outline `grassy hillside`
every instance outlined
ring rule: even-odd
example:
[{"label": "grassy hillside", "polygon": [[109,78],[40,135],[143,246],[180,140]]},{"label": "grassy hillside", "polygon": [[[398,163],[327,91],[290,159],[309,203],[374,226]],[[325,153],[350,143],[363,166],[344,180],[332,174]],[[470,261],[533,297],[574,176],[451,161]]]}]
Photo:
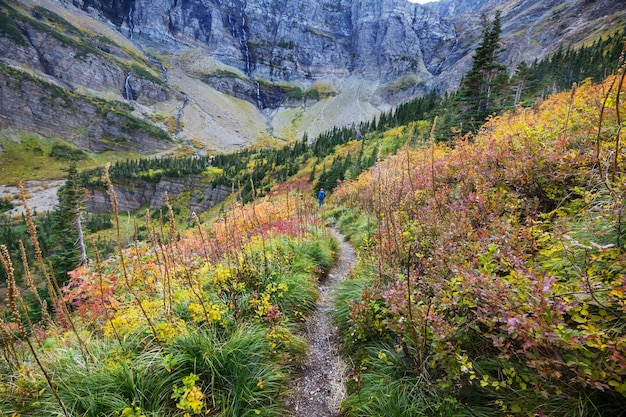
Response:
[{"label": "grassy hillside", "polygon": [[[126,249],[119,246],[115,256],[105,261],[96,256],[92,265],[74,270],[69,285],[61,289],[55,288],[53,272],[40,264],[38,270],[51,285],[47,300],[31,298],[30,311],[38,310],[42,320],[34,323],[24,309],[27,302],[15,285],[11,261],[3,247],[1,261],[9,276],[9,311],[0,323],[3,353],[0,410],[11,415],[126,416],[217,415],[228,416],[261,415],[282,416],[280,397],[285,388],[285,378],[304,350],[302,338],[296,333],[305,315],[316,305],[316,276],[331,268],[337,244],[325,231],[310,204],[294,195],[241,207],[236,205],[211,226],[201,225],[178,236],[170,205],[169,226],[165,227],[160,220],[146,220],[149,239]],[[46,302],[54,306],[54,313],[47,313]],[[120,236],[119,216],[115,225]]]},{"label": "grassy hillside", "polygon": [[341,291],[337,303],[337,321],[343,332],[346,352],[354,359],[352,395],[343,403],[348,416],[483,415],[567,415],[602,416],[623,415],[626,391],[626,292],[626,231],[623,224],[626,198],[626,170],[621,133],[624,110],[624,73],[599,85],[585,84],[567,93],[555,95],[535,109],[524,109],[493,118],[477,135],[450,145],[433,143],[417,149],[407,146],[355,180],[343,183],[332,197],[338,222],[359,247],[361,263]]}]

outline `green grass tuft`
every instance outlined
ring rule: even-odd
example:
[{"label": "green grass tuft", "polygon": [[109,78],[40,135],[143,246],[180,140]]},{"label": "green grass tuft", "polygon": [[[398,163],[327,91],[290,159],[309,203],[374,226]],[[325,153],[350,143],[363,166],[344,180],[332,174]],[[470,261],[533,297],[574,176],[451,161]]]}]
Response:
[{"label": "green grass tuft", "polygon": [[199,376],[205,393],[210,397],[205,401],[218,411],[220,416],[281,416],[283,411],[278,400],[284,389],[284,383],[287,370],[285,366],[274,363],[267,358],[272,348],[266,335],[268,329],[258,325],[241,325],[225,335],[219,336],[210,332],[195,332],[176,341],[169,351],[176,359],[178,369],[184,374],[193,373]]}]

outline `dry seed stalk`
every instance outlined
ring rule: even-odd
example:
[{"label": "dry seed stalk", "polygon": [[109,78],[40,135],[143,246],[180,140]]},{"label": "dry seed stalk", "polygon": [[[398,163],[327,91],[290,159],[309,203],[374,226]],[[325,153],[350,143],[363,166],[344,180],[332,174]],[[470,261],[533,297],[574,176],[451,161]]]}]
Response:
[{"label": "dry seed stalk", "polygon": [[163,243],[163,239],[158,239],[159,247],[163,258],[163,262],[165,274],[165,278],[163,282],[163,300],[165,312],[167,315],[171,315],[173,310],[173,303],[171,289],[171,277],[170,270],[169,266],[171,261],[167,251]]},{"label": "dry seed stalk", "polygon": [[25,215],[28,228],[28,232],[31,238],[31,242],[35,251],[35,257],[46,280],[48,288],[49,295],[54,305],[58,304],[59,295],[55,290],[46,267],[38,240],[36,227],[34,223],[30,209],[26,201],[26,195],[21,181],[19,184],[20,198],[25,211]]},{"label": "dry seed stalk", "polygon": [[100,291],[101,299],[101,304],[105,315],[105,319],[108,321],[112,328],[116,339],[121,348],[122,346],[122,341],[120,336],[116,328],[113,320],[109,320],[109,313],[106,300],[105,301],[104,292],[103,279],[102,266],[97,248],[95,242],[92,241],[93,252],[95,257],[97,274],[98,275]]},{"label": "dry seed stalk", "polygon": [[43,300],[41,298],[34,284],[30,270],[28,262],[25,248],[22,240],[19,240],[19,244],[22,262],[24,270],[24,275],[28,286],[35,297],[40,306],[42,312],[42,316],[45,322],[51,325],[52,320],[47,310],[47,303]]},{"label": "dry seed stalk", "polygon": [[192,212],[191,216],[196,224],[201,240],[204,251],[204,256],[205,260],[209,265],[209,256],[208,258],[209,251],[208,247],[207,247],[205,238],[203,233],[201,224],[199,219],[196,213]]},{"label": "dry seed stalk", "polygon": [[36,350],[32,343],[28,334],[21,320],[18,309],[17,310],[16,300],[19,296],[19,292],[15,284],[14,275],[14,270],[7,247],[4,245],[0,245],[0,262],[6,271],[8,279],[8,303],[16,324],[17,324],[21,339],[26,342],[39,368],[43,374],[47,382],[50,389],[62,410],[64,415],[70,417],[63,402],[59,396],[54,386],[51,378],[39,358]]},{"label": "dry seed stalk", "polygon": [[48,270],[45,264],[40,246],[38,240],[36,228],[30,209],[26,201],[26,195],[21,181],[19,184],[20,194],[20,198],[24,207],[26,220],[31,241],[35,250],[36,258],[40,265],[41,270],[47,282],[49,294],[54,305],[57,306],[64,317],[70,325],[72,330],[77,338],[81,351],[87,363],[88,361],[88,356],[91,356],[76,328],[64,302],[62,299],[61,292],[57,284],[52,267]]},{"label": "dry seed stalk", "polygon": [[[161,260],[161,257],[159,253],[159,247],[157,242],[158,238],[157,233],[151,226],[151,221],[150,212],[148,208],[146,211],[145,222],[149,240],[150,240],[157,264],[162,275],[166,276],[167,272],[167,268],[163,265],[166,259]],[[163,308],[166,313],[167,311],[167,306],[166,297],[164,296],[162,297],[163,303]],[[165,285],[165,281],[164,279],[163,285]],[[155,280],[155,284],[157,284],[156,279]]]},{"label": "dry seed stalk", "polygon": [[174,216],[173,209],[169,200],[169,197],[167,192],[165,192],[164,195],[165,205],[167,208],[167,213],[170,224],[169,237],[169,243],[172,244],[176,241],[177,241],[176,236],[175,218]]},{"label": "dry seed stalk", "polygon": [[0,337],[2,338],[2,342],[0,345],[2,349],[4,358],[8,365],[10,369],[17,370],[20,366],[20,361],[14,343],[14,337],[12,333],[4,319],[0,315]]},{"label": "dry seed stalk", "polygon": [[135,303],[142,313],[151,331],[158,346],[162,348],[158,335],[154,326],[143,306],[137,294],[133,289],[130,283],[123,250],[121,243],[120,227],[118,206],[118,202],[111,179],[109,175],[110,163],[106,163],[104,171],[105,182],[107,186],[107,193],[111,199],[113,210],[116,227],[117,239],[117,247],[120,258],[120,264],[122,268],[125,285],[129,292],[132,296]]},{"label": "dry seed stalk", "polygon": [[163,211],[159,211],[159,226],[160,234],[156,231],[156,239],[162,254],[163,259],[164,263],[165,277],[163,284],[163,297],[164,309],[166,314],[170,314],[172,309],[172,305],[170,301],[170,304],[168,308],[167,304],[168,300],[172,301],[171,300],[171,293],[168,297],[168,290],[170,283],[171,277],[169,268],[171,260],[164,246],[165,238],[163,215]]}]

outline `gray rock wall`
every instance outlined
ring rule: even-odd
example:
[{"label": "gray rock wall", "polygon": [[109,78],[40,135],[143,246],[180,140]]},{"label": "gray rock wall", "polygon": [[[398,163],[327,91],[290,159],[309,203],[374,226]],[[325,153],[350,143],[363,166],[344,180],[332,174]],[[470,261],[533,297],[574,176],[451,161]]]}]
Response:
[{"label": "gray rock wall", "polygon": [[[133,211],[147,205],[151,209],[157,209],[165,206],[165,192],[171,198],[178,196],[184,192],[189,192],[192,197],[188,207],[192,212],[200,213],[210,208],[230,195],[232,191],[231,187],[220,185],[216,186],[199,181],[197,176],[191,176],[186,178],[176,179],[163,179],[156,184],[148,183],[144,181],[130,181],[124,184],[113,184],[118,204],[119,212]],[[109,197],[105,190],[97,190],[91,189],[86,199],[87,211],[98,213],[112,212],[112,205]]]},{"label": "gray rock wall", "polygon": [[268,0],[201,0],[194,2],[171,0],[142,0],[118,2],[91,0],[74,0],[75,4],[87,10],[95,9],[126,32],[132,28],[134,38],[140,42],[160,43],[163,47],[178,42],[202,42],[220,62],[240,68],[246,74],[273,80],[289,80],[354,74],[373,79],[386,78],[411,73],[427,74],[431,70],[435,70],[454,44],[456,34],[454,26],[429,9],[405,0],[313,0],[306,1]]},{"label": "gray rock wall", "polygon": [[152,153],[155,149],[166,150],[173,144],[165,139],[153,136],[149,133],[135,128],[136,120],[112,110],[108,111],[86,97],[69,93],[65,90],[51,83],[32,77],[25,77],[17,72],[0,68],[0,128],[13,127],[34,131],[46,136],[61,136],[83,149],[95,152],[110,150],[119,150]]}]

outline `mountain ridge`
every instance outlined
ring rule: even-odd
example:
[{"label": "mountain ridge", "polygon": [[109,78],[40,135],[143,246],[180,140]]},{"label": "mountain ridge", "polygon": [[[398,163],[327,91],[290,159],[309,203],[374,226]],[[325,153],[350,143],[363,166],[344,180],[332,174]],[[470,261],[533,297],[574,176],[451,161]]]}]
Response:
[{"label": "mountain ridge", "polygon": [[[289,143],[306,132],[312,137],[331,127],[348,125],[372,118],[406,100],[433,90],[454,91],[471,63],[472,51],[481,32],[481,16],[498,8],[503,10],[503,59],[511,71],[520,61],[538,59],[559,48],[570,46],[614,30],[624,22],[625,4],[606,0],[532,2],[525,0],[490,0],[477,3],[465,0],[445,0],[420,6],[400,0],[330,2],[319,0],[311,4],[259,0],[192,3],[173,1],[118,1],[76,0],[72,2],[2,1],[2,13],[9,18],[0,31],[1,64],[9,68],[2,72],[3,96],[1,130],[34,132],[47,137],[57,134],[87,152],[117,151],[135,148],[145,155],[183,147],[200,154],[233,150],[269,138]],[[153,126],[144,132],[146,147],[128,141],[129,125]],[[19,88],[29,76],[47,82],[41,91],[26,93]],[[112,103],[88,109],[89,96]],[[128,118],[106,111],[106,107],[127,108]],[[61,115],[56,131],[46,124],[55,112]],[[44,97],[60,90],[60,99],[47,104]],[[71,111],[59,104],[73,102],[76,94],[82,97]],[[5,74],[27,73],[19,79]],[[556,42],[562,34],[569,44]]]}]

